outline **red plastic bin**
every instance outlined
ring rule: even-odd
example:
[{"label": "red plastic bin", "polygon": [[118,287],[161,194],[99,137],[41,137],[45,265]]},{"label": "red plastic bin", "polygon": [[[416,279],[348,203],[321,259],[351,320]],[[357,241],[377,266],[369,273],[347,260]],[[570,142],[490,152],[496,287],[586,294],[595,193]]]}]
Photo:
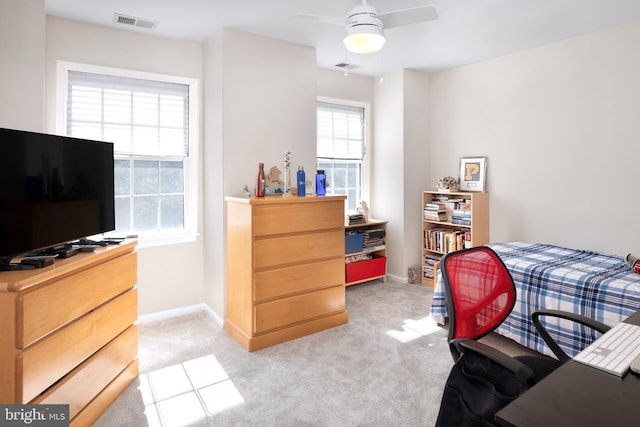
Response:
[{"label": "red plastic bin", "polygon": [[386,271],[386,257],[382,256],[374,256],[375,257],[370,260],[351,263],[345,265],[345,274],[347,283],[363,280],[374,277],[384,275]]}]

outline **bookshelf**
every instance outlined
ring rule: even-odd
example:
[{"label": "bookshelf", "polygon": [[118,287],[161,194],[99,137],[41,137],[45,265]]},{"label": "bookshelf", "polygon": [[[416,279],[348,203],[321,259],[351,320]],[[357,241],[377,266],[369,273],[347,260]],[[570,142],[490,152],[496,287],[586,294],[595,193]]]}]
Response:
[{"label": "bookshelf", "polygon": [[422,283],[435,287],[439,262],[442,256],[448,253],[468,247],[483,245],[489,243],[489,194],[477,192],[458,192],[424,191],[422,197],[423,214],[422,229]]},{"label": "bookshelf", "polygon": [[386,282],[387,269],[386,262],[387,251],[386,248],[386,229],[387,221],[377,220],[371,219],[365,222],[354,224],[345,224],[345,278],[346,286],[352,285],[376,279],[381,279]]}]

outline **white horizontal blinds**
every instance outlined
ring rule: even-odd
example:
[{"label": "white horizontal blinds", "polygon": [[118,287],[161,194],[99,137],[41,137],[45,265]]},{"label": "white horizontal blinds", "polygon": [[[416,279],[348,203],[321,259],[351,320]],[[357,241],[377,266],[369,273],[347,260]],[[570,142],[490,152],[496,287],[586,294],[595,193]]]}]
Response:
[{"label": "white horizontal blinds", "polygon": [[317,157],[327,159],[354,160],[361,160],[364,156],[364,108],[318,102],[317,109]]},{"label": "white horizontal blinds", "polygon": [[126,155],[188,157],[189,143],[188,123],[189,85],[75,71],[68,71],[68,90],[67,131],[69,136],[113,142],[115,154]]}]

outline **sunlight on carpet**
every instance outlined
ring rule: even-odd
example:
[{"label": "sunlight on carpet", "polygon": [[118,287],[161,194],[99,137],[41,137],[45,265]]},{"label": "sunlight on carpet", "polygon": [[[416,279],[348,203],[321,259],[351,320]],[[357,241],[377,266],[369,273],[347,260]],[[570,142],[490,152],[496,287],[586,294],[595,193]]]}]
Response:
[{"label": "sunlight on carpet", "polygon": [[243,398],[214,355],[208,355],[144,374],[139,375],[140,383],[139,389],[145,405],[145,414],[150,427],[174,427],[188,425],[225,410],[245,403]]},{"label": "sunlight on carpet", "polygon": [[386,331],[387,334],[401,342],[405,343],[441,330],[444,330],[430,317],[426,317],[418,320],[408,319],[403,322],[401,331],[393,330]]}]

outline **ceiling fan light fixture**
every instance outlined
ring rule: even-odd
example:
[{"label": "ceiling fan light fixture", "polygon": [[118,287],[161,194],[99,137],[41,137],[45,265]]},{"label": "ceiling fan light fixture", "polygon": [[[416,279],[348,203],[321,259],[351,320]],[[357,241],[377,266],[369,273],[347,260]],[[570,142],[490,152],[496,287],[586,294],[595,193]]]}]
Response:
[{"label": "ceiling fan light fixture", "polygon": [[351,52],[359,54],[363,54],[374,53],[380,50],[386,42],[383,29],[379,26],[375,25],[353,25],[348,28],[347,35],[343,41],[346,48]]}]

